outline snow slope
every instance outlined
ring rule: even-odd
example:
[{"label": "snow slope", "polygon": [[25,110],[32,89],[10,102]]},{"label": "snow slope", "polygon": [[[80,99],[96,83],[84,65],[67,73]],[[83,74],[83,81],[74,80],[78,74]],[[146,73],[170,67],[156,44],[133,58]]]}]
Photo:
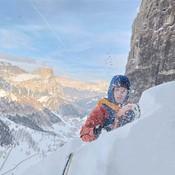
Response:
[{"label": "snow slope", "polygon": [[0,175],[7,174],[11,175],[13,172],[13,168],[17,175],[18,174],[22,173],[26,168],[35,163],[39,161],[48,154],[52,153],[59,149],[63,145],[67,142],[71,140],[79,135],[79,131],[82,124],[82,120],[79,118],[75,118],[63,117],[59,115],[58,116],[62,121],[54,124],[53,123],[52,128],[48,128],[47,132],[42,132],[17,124],[3,116],[0,117],[3,122],[7,124],[11,131],[14,138],[14,143],[15,144],[4,147],[0,147]]},{"label": "snow slope", "polygon": [[[68,155],[70,152],[74,152],[74,154],[69,171],[68,175],[97,175],[95,174],[105,175],[174,175],[175,171],[175,113],[174,101],[175,97],[175,82],[170,82],[150,89],[143,93],[140,102],[141,109],[142,113],[141,118],[134,122],[123,127],[108,133],[107,132],[103,132],[99,139],[90,143],[82,143],[79,138],[68,143],[58,151],[46,157],[40,162],[26,169],[21,175],[61,175]],[[19,175],[20,173],[15,172],[14,175]]]}]

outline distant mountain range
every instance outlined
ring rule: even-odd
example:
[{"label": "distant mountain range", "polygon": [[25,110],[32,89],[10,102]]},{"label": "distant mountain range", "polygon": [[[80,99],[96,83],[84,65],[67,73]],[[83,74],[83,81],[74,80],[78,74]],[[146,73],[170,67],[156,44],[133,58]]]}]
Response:
[{"label": "distant mountain range", "polygon": [[10,63],[6,63],[0,62],[0,75],[1,73],[0,85],[1,91],[0,96],[7,98],[11,101],[15,101],[20,104],[25,104],[33,107],[39,110],[46,108],[53,110],[61,115],[66,116],[64,115],[71,116],[82,117],[87,114],[88,109],[84,107],[85,103],[93,103],[93,101],[90,102],[89,99],[97,99],[105,96],[105,92],[107,88],[107,84],[104,82],[97,82],[89,84],[84,83],[67,79],[57,76],[55,76],[52,69],[45,67],[40,68],[30,73],[27,72],[16,66],[12,66]]},{"label": "distant mountain range", "polygon": [[[89,83],[89,84],[68,79],[59,76],[55,76],[52,69],[46,67],[42,67],[30,73],[25,71],[19,67],[5,62],[0,62],[0,163],[1,171],[7,155],[16,158],[7,164],[7,169],[21,161],[28,158],[34,154],[38,155],[54,151],[71,139],[78,136],[80,129],[91,109],[95,107],[97,100],[105,96],[107,85],[104,81]],[[20,157],[15,155],[20,152]]]},{"label": "distant mountain range", "polygon": [[[65,126],[67,130],[68,135],[65,134],[65,138],[72,137],[69,135],[75,135],[76,131],[78,131],[81,126],[82,121],[81,118],[85,117],[96,104],[97,100],[105,96],[107,85],[105,82],[97,82],[89,84],[68,79],[59,76],[55,76],[52,69],[46,67],[42,67],[32,72],[27,72],[20,68],[16,66],[11,65],[10,63],[0,62],[0,115],[1,129],[7,131],[4,136],[3,132],[0,134],[3,139],[0,140],[1,145],[7,145],[11,143],[13,139],[13,135],[11,131],[6,123],[6,120],[11,123],[12,122],[19,126],[23,126],[31,129],[32,130],[49,134],[53,136],[58,134],[53,128],[53,125],[60,124]],[[66,118],[69,124],[67,124],[64,121]],[[59,143],[65,143],[64,139]],[[79,125],[77,127],[77,121],[79,121]],[[70,134],[71,129],[74,133]],[[66,126],[70,125],[70,127]],[[59,135],[61,135],[60,131]]]}]

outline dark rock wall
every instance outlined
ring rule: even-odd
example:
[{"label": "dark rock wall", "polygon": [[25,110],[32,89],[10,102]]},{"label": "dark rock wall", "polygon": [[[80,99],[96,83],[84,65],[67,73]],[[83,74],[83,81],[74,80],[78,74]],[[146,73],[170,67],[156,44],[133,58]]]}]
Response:
[{"label": "dark rock wall", "polygon": [[130,47],[131,47],[128,58],[128,61],[126,67],[126,75],[130,78],[132,86],[131,97],[131,101],[138,102],[143,91],[151,87],[170,81],[175,80],[175,0],[142,0],[139,12],[133,24],[132,29],[132,34]]}]

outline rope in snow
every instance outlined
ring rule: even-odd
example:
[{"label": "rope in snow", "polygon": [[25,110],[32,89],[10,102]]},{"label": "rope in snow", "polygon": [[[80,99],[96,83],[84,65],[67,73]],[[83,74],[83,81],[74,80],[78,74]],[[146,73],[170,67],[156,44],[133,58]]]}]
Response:
[{"label": "rope in snow", "polygon": [[70,153],[67,161],[63,171],[62,175],[68,175],[69,170],[71,162],[73,155],[73,153]]}]

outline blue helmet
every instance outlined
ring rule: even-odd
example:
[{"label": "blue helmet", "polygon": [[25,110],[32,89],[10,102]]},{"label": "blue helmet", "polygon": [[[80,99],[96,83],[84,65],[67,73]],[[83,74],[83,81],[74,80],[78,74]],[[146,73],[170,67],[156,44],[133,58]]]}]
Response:
[{"label": "blue helmet", "polygon": [[115,86],[121,87],[125,87],[128,91],[128,92],[127,94],[124,102],[126,102],[128,100],[129,96],[130,86],[130,82],[127,76],[121,75],[117,75],[113,77],[110,83],[108,91],[108,100],[113,103],[115,104],[117,102],[115,102],[113,90]]}]

